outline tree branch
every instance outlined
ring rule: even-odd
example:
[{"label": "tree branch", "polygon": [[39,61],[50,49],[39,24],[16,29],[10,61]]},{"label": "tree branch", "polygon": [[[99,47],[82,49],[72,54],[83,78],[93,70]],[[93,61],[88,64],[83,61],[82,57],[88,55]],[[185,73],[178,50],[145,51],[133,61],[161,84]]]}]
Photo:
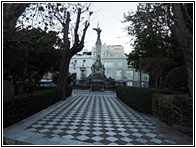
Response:
[{"label": "tree branch", "polygon": [[85,38],[86,32],[90,24],[87,20],[85,23],[85,28],[83,30],[83,34],[80,42],[80,46],[84,44],[84,40]]},{"label": "tree branch", "polygon": [[25,11],[26,7],[30,5],[30,3],[3,3],[3,36],[4,34],[3,38],[6,39],[10,37],[15,28],[16,23],[18,19],[24,11]]},{"label": "tree branch", "polygon": [[56,14],[56,12],[54,12],[54,15],[63,26],[63,23],[60,19]]},{"label": "tree branch", "polygon": [[75,40],[74,45],[76,45],[77,47],[79,40],[78,31],[80,20],[81,13],[81,9],[79,8],[78,7],[78,12],[77,16],[76,23],[74,31],[74,35],[75,39],[73,40]]},{"label": "tree branch", "polygon": [[185,36],[191,39],[192,39],[192,35],[188,29],[187,28],[184,21],[183,15],[181,9],[180,4],[174,3],[173,2],[172,7],[175,18],[175,25],[176,27],[174,28],[180,30],[177,32],[181,33],[182,36]]},{"label": "tree branch", "polygon": [[[186,15],[191,22],[192,24],[193,22],[193,21],[189,15],[187,9],[187,5],[184,6],[186,14]],[[191,26],[192,26],[192,25],[191,24]]]},{"label": "tree branch", "polygon": [[71,13],[67,12],[67,16],[65,24],[63,22],[64,34],[64,50],[69,49],[70,45],[69,39],[68,34],[69,36],[69,30],[70,18],[70,14]]},{"label": "tree branch", "polygon": [[85,26],[83,30],[83,34],[80,42],[79,45],[75,46],[72,47],[71,52],[71,56],[75,55],[75,54],[83,49],[84,45],[84,41],[86,33],[87,30],[90,24],[87,20],[85,23]]}]

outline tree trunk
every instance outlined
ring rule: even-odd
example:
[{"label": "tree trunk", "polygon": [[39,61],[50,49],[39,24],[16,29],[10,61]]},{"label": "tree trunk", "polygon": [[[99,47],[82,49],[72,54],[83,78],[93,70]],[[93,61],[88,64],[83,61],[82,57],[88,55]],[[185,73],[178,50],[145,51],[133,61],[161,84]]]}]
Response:
[{"label": "tree trunk", "polygon": [[70,60],[67,56],[67,58],[64,62],[63,66],[62,67],[62,71],[60,75],[59,73],[60,78],[58,80],[58,85],[57,85],[62,91],[62,99],[64,100],[66,98],[67,94],[67,90],[66,89],[67,85],[67,81],[68,77],[69,67]]},{"label": "tree trunk", "polygon": [[30,3],[3,3],[3,34],[4,42],[8,40],[15,28],[16,23],[18,19],[24,11],[25,9]]},{"label": "tree trunk", "polygon": [[62,24],[64,29],[64,35],[63,39],[64,43],[64,50],[63,55],[61,61],[60,69],[59,74],[57,85],[58,88],[62,90],[62,98],[63,100],[66,99],[66,94],[67,94],[66,90],[68,74],[69,70],[69,64],[72,57],[73,56],[78,52],[82,50],[84,46],[84,41],[86,32],[90,24],[86,21],[84,26],[83,33],[80,41],[79,38],[78,32],[79,26],[81,13],[81,9],[79,7],[76,22],[75,24],[74,35],[75,38],[74,43],[72,48],[70,48],[70,43],[68,35],[69,33],[70,16],[69,12],[67,12],[66,23],[64,24]]},{"label": "tree trunk", "polygon": [[175,25],[172,29],[179,42],[182,47],[184,58],[186,64],[188,75],[188,85],[191,97],[193,98],[193,34],[188,28],[185,21],[185,18],[184,18],[181,6],[181,4],[173,3],[172,6],[174,17],[174,25]]},{"label": "tree trunk", "polygon": [[63,39],[64,45],[63,53],[61,61],[59,74],[57,86],[60,90],[61,88],[62,94],[61,98],[64,99],[66,98],[66,89],[68,73],[69,68],[70,56],[69,57],[70,49],[70,44],[68,36],[69,32],[70,15],[68,11],[67,14],[66,23],[64,24],[62,24],[64,29],[64,35]]}]

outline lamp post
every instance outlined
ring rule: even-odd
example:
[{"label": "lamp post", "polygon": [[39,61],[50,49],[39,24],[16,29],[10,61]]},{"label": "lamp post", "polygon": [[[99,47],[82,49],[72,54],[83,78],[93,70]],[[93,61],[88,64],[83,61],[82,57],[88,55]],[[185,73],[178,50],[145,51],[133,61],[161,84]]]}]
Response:
[{"label": "lamp post", "polygon": [[142,87],[141,72],[141,60],[142,52],[140,50],[139,54],[140,60],[139,70],[140,68],[140,87]]},{"label": "lamp post", "polygon": [[87,60],[83,60],[83,64],[81,68],[80,66],[81,73],[82,71],[82,75],[81,79],[83,79],[85,77],[84,72],[86,70],[86,66],[85,68],[84,65],[86,61]]},{"label": "lamp post", "polygon": [[84,71],[86,70],[86,66],[85,68],[83,64],[81,68],[80,66],[80,69],[82,73],[82,78],[81,76],[82,80],[85,76],[84,75]]}]

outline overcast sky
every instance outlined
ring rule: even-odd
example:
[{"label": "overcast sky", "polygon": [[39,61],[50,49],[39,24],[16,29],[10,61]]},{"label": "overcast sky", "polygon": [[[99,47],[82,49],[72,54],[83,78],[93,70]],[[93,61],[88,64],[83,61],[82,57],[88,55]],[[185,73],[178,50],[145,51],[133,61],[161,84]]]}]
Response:
[{"label": "overcast sky", "polygon": [[[92,47],[95,47],[95,43],[97,38],[97,34],[95,30],[93,30],[93,28],[97,28],[97,23],[99,23],[99,26],[102,30],[100,39],[101,37],[102,44],[106,43],[106,45],[123,45],[124,47],[124,51],[127,53],[131,52],[132,48],[130,45],[131,43],[130,41],[133,37],[130,36],[125,29],[126,24],[122,23],[123,19],[124,13],[127,13],[129,11],[136,11],[137,7],[137,3],[131,2],[88,2],[91,3],[90,10],[94,12],[91,16],[90,21],[90,25],[86,33],[85,41],[85,45],[84,49],[91,51]],[[56,28],[54,29],[58,31],[58,27],[54,27]],[[62,27],[60,24],[60,29],[61,31]]]},{"label": "overcast sky", "polygon": [[129,2],[92,2],[91,6],[91,10],[96,12],[98,13],[93,13],[92,17],[91,18],[91,22],[86,34],[86,39],[85,48],[89,49],[90,51],[94,45],[95,47],[95,43],[97,38],[97,34],[95,30],[93,30],[93,28],[97,28],[97,22],[99,22],[99,26],[102,30],[100,39],[101,37],[102,44],[106,43],[106,45],[123,45],[126,53],[131,52],[132,48],[129,41],[130,41],[132,37],[127,35],[127,31],[124,31],[125,26],[126,25],[120,22],[123,20],[123,14],[128,12],[129,11],[136,11],[137,7],[137,3]]}]

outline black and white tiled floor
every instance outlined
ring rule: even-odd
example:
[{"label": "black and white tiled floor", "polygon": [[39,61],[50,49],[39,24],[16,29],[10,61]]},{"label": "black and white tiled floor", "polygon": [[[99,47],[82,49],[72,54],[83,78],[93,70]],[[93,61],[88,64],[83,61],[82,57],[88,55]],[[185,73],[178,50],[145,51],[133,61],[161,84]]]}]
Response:
[{"label": "black and white tiled floor", "polygon": [[103,96],[107,95],[111,95],[114,96],[117,94],[113,91],[103,91],[105,92],[94,91],[84,90],[74,89],[72,93],[72,95],[88,95],[89,97],[89,95],[93,96],[96,95],[100,96],[105,95]]},{"label": "black and white tiled floor", "polygon": [[44,135],[44,138],[51,139],[59,139],[63,142],[67,140],[78,141],[86,143],[93,145],[174,145],[178,144],[174,138],[166,133],[155,125],[142,115],[129,108],[120,101],[116,96],[114,92],[104,92],[106,93],[98,92],[93,92],[74,90],[73,95],[62,103],[59,107],[54,109],[46,114],[41,118],[28,126],[24,130],[27,132],[35,133],[39,134]]},{"label": "black and white tiled floor", "polygon": [[134,112],[131,112],[116,99],[118,98],[111,96],[89,96],[77,95],[71,99],[66,102],[63,106],[55,110],[27,128],[28,130],[41,133],[51,137],[60,137],[92,143],[98,143],[106,145],[111,144],[161,144],[175,144],[175,141],[167,138],[166,135],[160,134],[161,132],[151,123],[148,120]]}]

